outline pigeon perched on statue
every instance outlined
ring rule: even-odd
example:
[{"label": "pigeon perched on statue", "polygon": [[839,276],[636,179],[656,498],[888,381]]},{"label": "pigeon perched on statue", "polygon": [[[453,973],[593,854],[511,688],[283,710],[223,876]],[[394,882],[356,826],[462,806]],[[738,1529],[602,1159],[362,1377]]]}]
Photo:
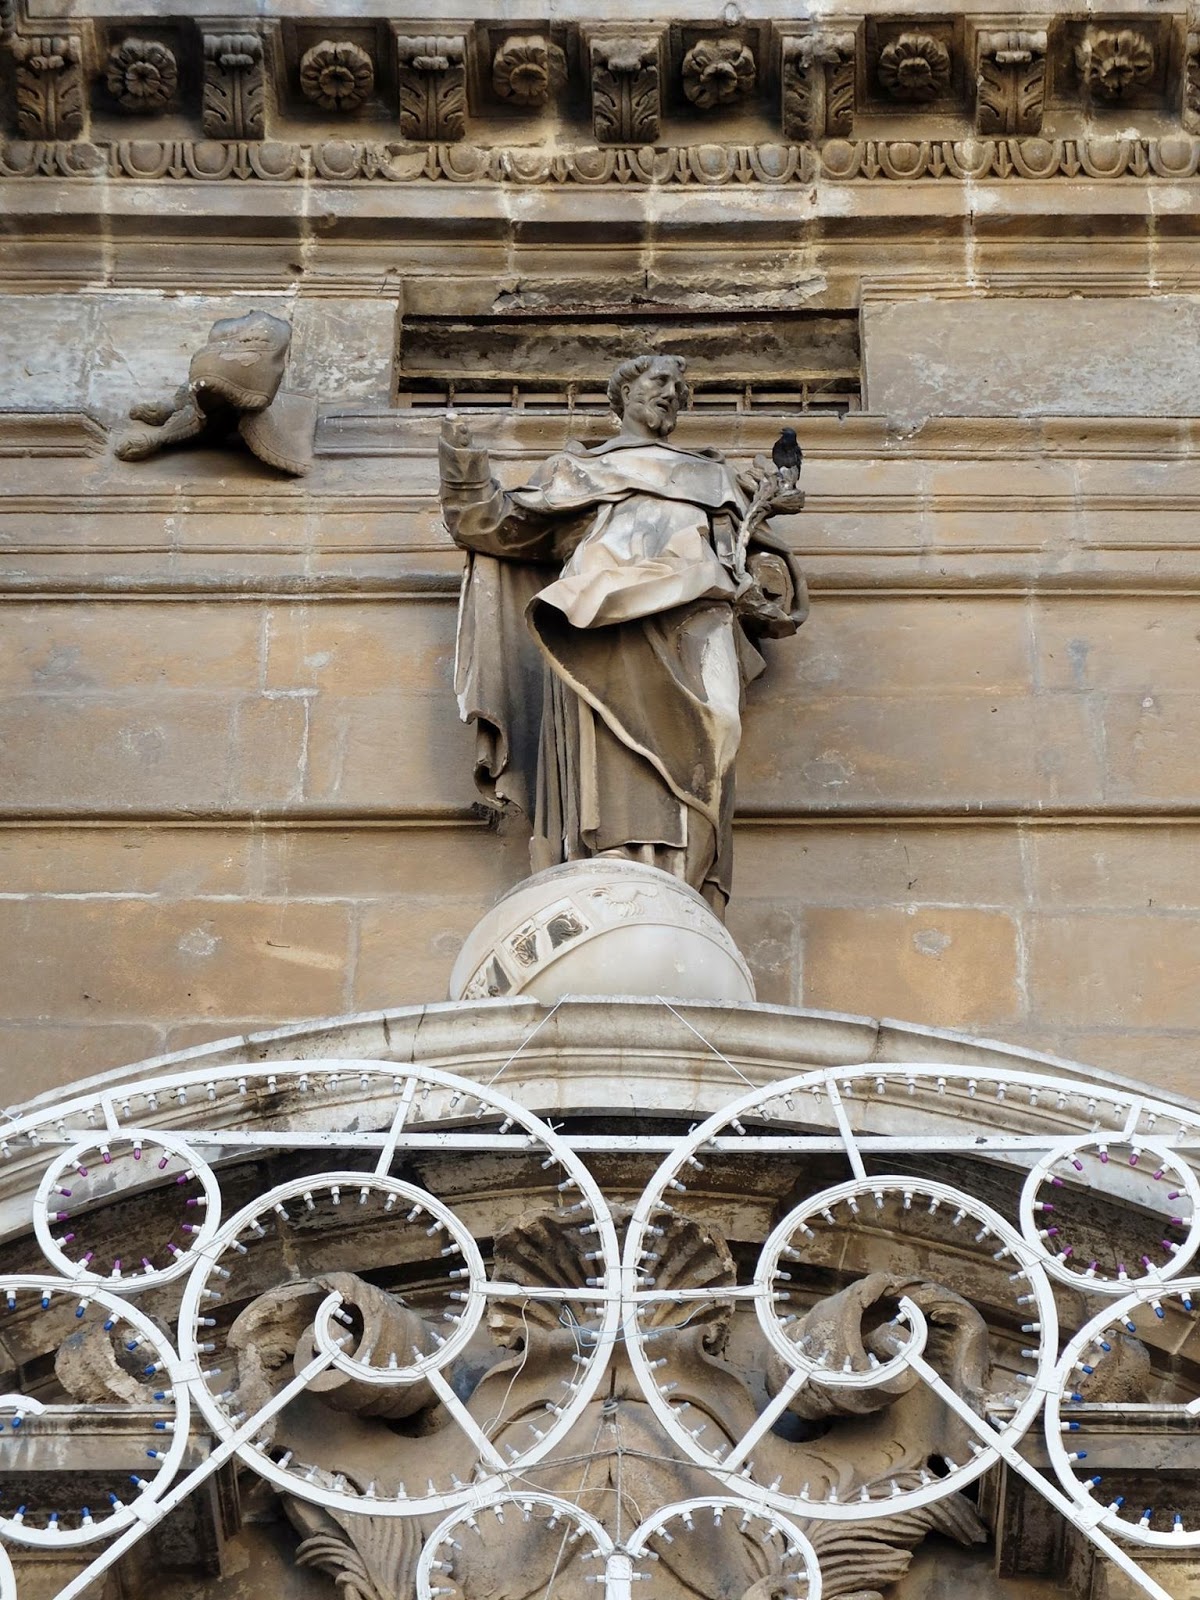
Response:
[{"label": "pigeon perched on statue", "polygon": [[781,486],[794,489],[798,483],[803,462],[803,454],[798,442],[795,430],[785,426],[772,449],[772,458]]}]

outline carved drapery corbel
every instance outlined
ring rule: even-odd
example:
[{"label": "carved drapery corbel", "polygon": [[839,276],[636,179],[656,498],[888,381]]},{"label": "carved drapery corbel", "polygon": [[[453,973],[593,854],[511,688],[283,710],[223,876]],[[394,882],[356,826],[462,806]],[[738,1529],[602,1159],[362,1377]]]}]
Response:
[{"label": "carved drapery corbel", "polygon": [[782,48],[781,103],[782,126],[785,136],[798,139],[818,139],[826,135],[844,137],[851,133],[854,110],[855,36],[853,32],[815,33],[784,39]]},{"label": "carved drapery corbel", "polygon": [[261,139],[265,131],[264,113],[265,91],[264,52],[262,37],[253,33],[205,33],[203,42],[205,70],[203,100],[203,130],[208,138]]},{"label": "carved drapery corbel", "polygon": [[754,55],[750,47],[737,38],[707,38],[699,41],[688,50],[681,65],[684,92],[688,100],[700,109],[708,110],[743,98],[755,88],[757,73]]},{"label": "carved drapery corbel", "polygon": [[32,140],[70,140],[79,137],[83,130],[85,95],[80,37],[76,35],[16,37],[11,42],[16,65],[17,124],[21,137]]},{"label": "carved drapery corbel", "polygon": [[659,37],[654,35],[601,35],[590,38],[593,125],[596,138],[600,143],[647,144],[656,142],[659,136],[661,115],[661,50]]},{"label": "carved drapery corbel", "polygon": [[1135,29],[1090,29],[1076,47],[1075,61],[1081,84],[1089,96],[1102,101],[1115,102],[1149,82],[1155,73],[1155,48],[1147,35]]},{"label": "carved drapery corbel", "polygon": [[1000,31],[981,33],[979,37],[977,123],[980,133],[994,135],[1037,135],[1041,129],[1044,107],[1047,37],[1044,31]]},{"label": "carved drapery corbel", "polygon": [[466,52],[464,36],[417,36],[397,35],[396,56],[399,87],[401,132],[407,139],[454,142],[464,137],[466,117]]}]

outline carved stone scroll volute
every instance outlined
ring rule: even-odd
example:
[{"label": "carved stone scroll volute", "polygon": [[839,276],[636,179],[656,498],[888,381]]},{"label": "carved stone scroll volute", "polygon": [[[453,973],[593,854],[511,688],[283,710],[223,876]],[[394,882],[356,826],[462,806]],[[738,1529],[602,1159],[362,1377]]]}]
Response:
[{"label": "carved stone scroll volute", "polygon": [[977,122],[980,133],[992,135],[1037,135],[1041,130],[1044,106],[1047,38],[1045,31],[1033,32],[984,32],[979,35]]},{"label": "carved stone scroll volute", "polygon": [[830,136],[845,137],[851,133],[854,110],[855,38],[853,32],[816,33],[784,38],[782,42],[781,99],[782,129],[786,137],[807,140]]},{"label": "carved stone scroll volute", "polygon": [[203,42],[204,52],[203,129],[208,138],[261,139],[265,131],[265,84],[263,39],[255,33],[205,33]]},{"label": "carved stone scroll volute", "polygon": [[16,67],[17,124],[21,137],[32,140],[71,140],[79,137],[83,131],[85,98],[80,35],[72,34],[57,36],[16,37],[11,41]]},{"label": "carved stone scroll volute", "polygon": [[655,35],[600,34],[591,36],[589,44],[592,85],[593,128],[597,140],[603,143],[630,144],[652,144],[659,138],[661,113],[661,40]]},{"label": "carved stone scroll volute", "polygon": [[402,135],[411,140],[454,141],[464,137],[466,117],[466,92],[465,41],[463,36],[419,36],[397,35],[395,42],[400,101],[400,123]]}]

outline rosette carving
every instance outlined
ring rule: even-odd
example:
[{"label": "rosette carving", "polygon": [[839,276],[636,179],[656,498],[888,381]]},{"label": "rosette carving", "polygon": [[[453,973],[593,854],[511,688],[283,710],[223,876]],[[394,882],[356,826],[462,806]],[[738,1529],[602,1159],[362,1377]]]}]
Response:
[{"label": "rosette carving", "polygon": [[1076,47],[1075,58],[1080,80],[1089,94],[1103,100],[1115,101],[1151,80],[1155,67],[1155,50],[1147,35],[1133,29],[1091,30]]},{"label": "rosette carving", "polygon": [[178,67],[174,51],[158,41],[130,38],[115,46],[109,52],[106,79],[107,90],[124,110],[137,114],[152,114],[166,108],[174,98],[178,87]]},{"label": "rosette carving", "polygon": [[517,105],[534,106],[543,105],[565,75],[565,59],[561,50],[540,35],[516,35],[505,40],[495,53],[492,70],[492,85],[497,97]]},{"label": "rosette carving", "polygon": [[922,103],[939,99],[949,90],[951,71],[950,52],[944,43],[929,34],[913,32],[902,34],[885,45],[880,53],[877,70],[879,84],[890,97],[899,101]]},{"label": "rosette carving", "polygon": [[743,98],[753,90],[757,76],[755,58],[750,48],[736,38],[702,39],[688,51],[684,58],[682,70],[684,93],[691,103],[705,110]]},{"label": "rosette carving", "polygon": [[302,93],[322,110],[345,114],[359,111],[373,92],[375,79],[374,66],[370,56],[361,46],[349,41],[324,40],[307,50],[301,60],[299,78]]}]

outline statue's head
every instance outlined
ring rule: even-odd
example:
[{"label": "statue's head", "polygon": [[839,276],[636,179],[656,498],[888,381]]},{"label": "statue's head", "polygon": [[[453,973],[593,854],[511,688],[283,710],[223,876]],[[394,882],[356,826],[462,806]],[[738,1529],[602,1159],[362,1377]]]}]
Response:
[{"label": "statue's head", "polygon": [[608,397],[613,410],[623,421],[623,432],[665,438],[674,430],[679,411],[687,402],[689,393],[685,378],[686,362],[681,356],[643,355],[621,363],[612,374],[608,387]]}]

